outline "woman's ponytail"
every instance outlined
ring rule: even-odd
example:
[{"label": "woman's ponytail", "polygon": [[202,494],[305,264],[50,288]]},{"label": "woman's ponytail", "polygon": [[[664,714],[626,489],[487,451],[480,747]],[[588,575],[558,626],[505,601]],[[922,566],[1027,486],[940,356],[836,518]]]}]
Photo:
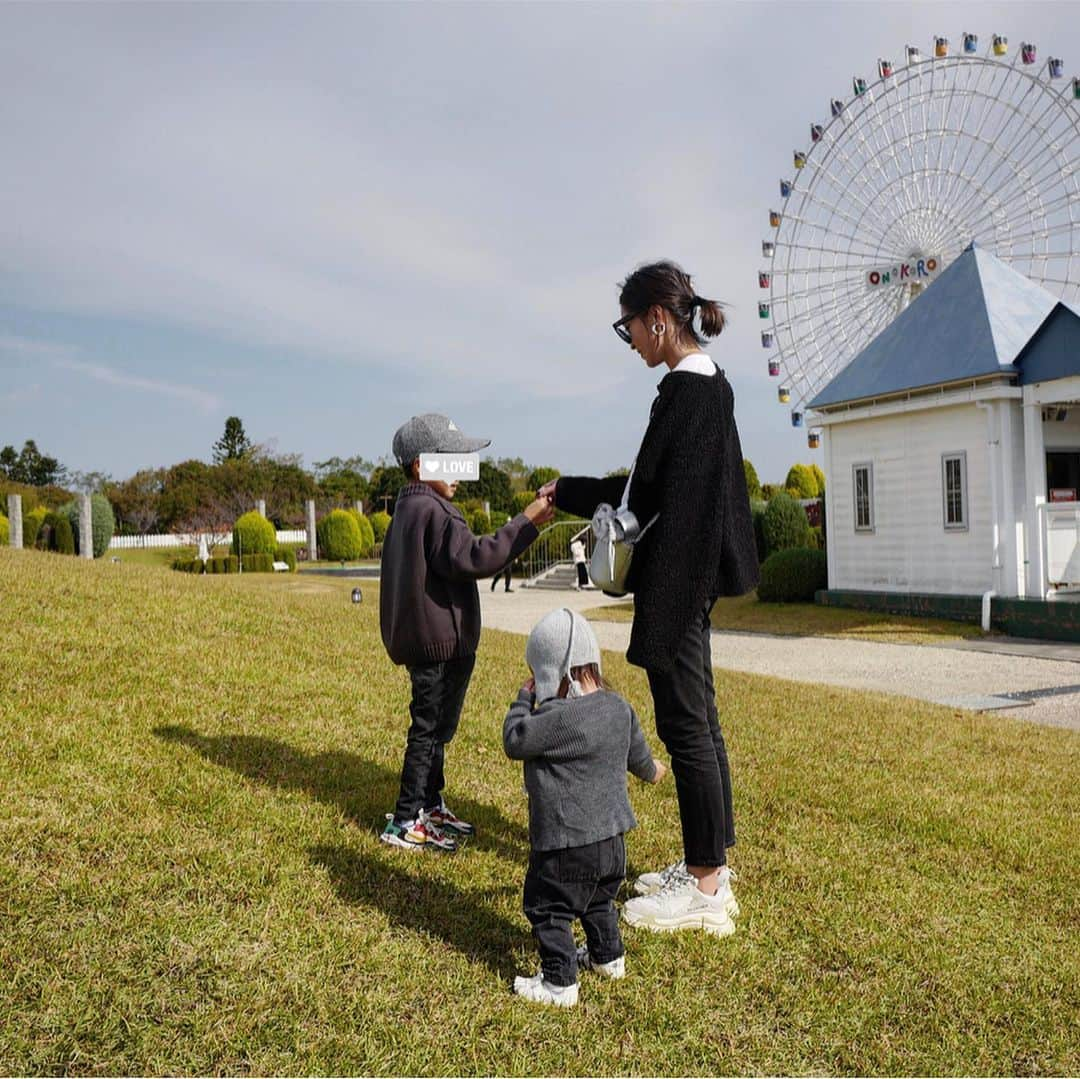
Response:
[{"label": "woman's ponytail", "polygon": [[[718,336],[727,324],[722,303],[698,296],[693,290],[690,276],[676,264],[667,260],[638,267],[621,285],[620,304],[628,312],[642,312],[657,304],[671,312],[677,321],[681,332],[690,338],[700,347],[705,343],[703,339]],[[699,314],[701,333],[695,330],[694,316]]]},{"label": "woman's ponytail", "polygon": [[695,306],[699,306],[701,332],[705,337],[710,338],[718,336],[726,326],[726,319],[722,304],[716,301],[695,297],[698,302]]}]

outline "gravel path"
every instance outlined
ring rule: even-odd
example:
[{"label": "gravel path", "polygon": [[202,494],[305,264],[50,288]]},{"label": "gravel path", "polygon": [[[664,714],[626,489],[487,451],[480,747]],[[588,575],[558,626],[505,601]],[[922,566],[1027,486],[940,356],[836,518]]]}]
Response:
[{"label": "gravel path", "polygon": [[[775,636],[714,630],[712,652],[714,667],[792,680],[888,693],[974,710],[1007,710],[1011,717],[1080,731],[1080,645],[1050,644],[1007,638],[952,643],[940,646],[892,644],[834,638]],[[526,635],[538,619],[551,609],[564,606],[577,610],[620,603],[594,591],[564,592],[517,588],[509,594],[500,588],[494,593],[480,582],[484,626]],[[593,623],[601,647],[624,653],[629,641],[630,623]]]}]

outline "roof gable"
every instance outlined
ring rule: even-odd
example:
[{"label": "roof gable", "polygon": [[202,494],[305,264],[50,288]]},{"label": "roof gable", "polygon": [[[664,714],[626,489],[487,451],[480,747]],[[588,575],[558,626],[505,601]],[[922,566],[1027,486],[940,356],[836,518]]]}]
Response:
[{"label": "roof gable", "polygon": [[856,400],[996,374],[1016,374],[1014,362],[1060,300],[991,254],[972,245],[911,303],[817,394],[808,407],[820,408]]}]

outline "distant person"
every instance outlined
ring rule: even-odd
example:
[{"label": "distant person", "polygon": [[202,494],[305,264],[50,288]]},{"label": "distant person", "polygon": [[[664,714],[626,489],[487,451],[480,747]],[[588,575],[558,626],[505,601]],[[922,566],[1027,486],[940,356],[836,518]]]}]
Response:
[{"label": "distant person", "polygon": [[[514,993],[538,1003],[571,1006],[577,1003],[579,966],[613,979],[625,976],[625,961],[615,899],[625,877],[626,857],[624,834],[637,825],[627,797],[626,771],[647,782],[659,782],[667,768],[654,760],[632,708],[602,678],[600,649],[590,624],[580,615],[565,608],[550,612],[535,625],[526,644],[526,660],[531,672],[503,721],[504,748],[510,758],[523,761],[529,804],[530,855],[524,886],[524,909],[540,951],[541,969],[537,975],[515,978]],[[581,920],[587,945],[577,948],[572,931],[574,920]]]},{"label": "distant person", "polygon": [[475,833],[474,825],[457,817],[443,800],[445,748],[457,729],[480,638],[481,616],[477,581],[506,565],[538,537],[538,527],[551,519],[555,511],[548,498],[539,498],[492,535],[474,536],[460,509],[451,502],[458,483],[419,479],[420,454],[444,452],[469,453],[490,445],[490,441],[466,437],[445,415],[425,414],[411,418],[393,436],[393,454],[412,481],[399,491],[381,551],[380,622],[383,642],[393,663],[407,666],[412,685],[411,716],[397,802],[380,838],[390,845],[415,851],[429,846],[449,851],[457,849],[456,837]]},{"label": "distant person", "polygon": [[557,508],[591,518],[600,502],[630,509],[642,528],[659,515],[634,549],[627,583],[635,601],[628,661],[646,670],[653,699],[657,731],[670,754],[681,818],[683,857],[661,872],[645,874],[634,885],[641,895],[624,905],[625,920],[657,931],[701,927],[720,935],[733,932],[738,907],[730,885],[726,851],[735,843],[730,767],[718,718],[711,662],[709,613],[718,596],[744,594],[757,586],[758,564],[732,390],[724,374],[702,350],[704,338],[718,336],[726,323],[721,304],[697,295],[687,274],[672,262],[658,262],[637,268],[621,286],[621,315],[612,328],[652,369],[666,367],[630,477],[597,478],[566,476],[542,486],[540,495],[553,497]]},{"label": "distant person", "polygon": [[580,538],[576,538],[571,542],[570,549],[571,555],[575,565],[577,576],[576,590],[581,590],[589,584],[589,579],[585,546]]},{"label": "distant person", "polygon": [[504,591],[508,593],[513,591],[511,586],[512,572],[512,562],[508,562],[501,570],[497,571],[492,580],[491,587],[491,591],[494,592],[500,578],[504,578],[505,586]]}]

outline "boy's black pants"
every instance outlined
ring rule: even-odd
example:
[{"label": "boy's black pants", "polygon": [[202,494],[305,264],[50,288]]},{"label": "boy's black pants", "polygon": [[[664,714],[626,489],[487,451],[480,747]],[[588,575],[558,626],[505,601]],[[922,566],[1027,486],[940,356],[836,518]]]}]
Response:
[{"label": "boy's black pants", "polygon": [[624,954],[615,899],[625,877],[626,863],[624,836],[619,835],[579,847],[531,852],[524,887],[524,910],[538,945],[544,979],[555,986],[570,986],[577,982],[577,960],[572,925],[579,918],[585,931],[590,957],[597,963],[611,962]]},{"label": "boy's black pants", "polygon": [[407,667],[412,683],[411,719],[401,777],[399,797],[393,816],[398,823],[412,822],[422,809],[432,809],[440,805],[444,786],[444,748],[456,732],[466,692],[475,662],[475,656]]}]

